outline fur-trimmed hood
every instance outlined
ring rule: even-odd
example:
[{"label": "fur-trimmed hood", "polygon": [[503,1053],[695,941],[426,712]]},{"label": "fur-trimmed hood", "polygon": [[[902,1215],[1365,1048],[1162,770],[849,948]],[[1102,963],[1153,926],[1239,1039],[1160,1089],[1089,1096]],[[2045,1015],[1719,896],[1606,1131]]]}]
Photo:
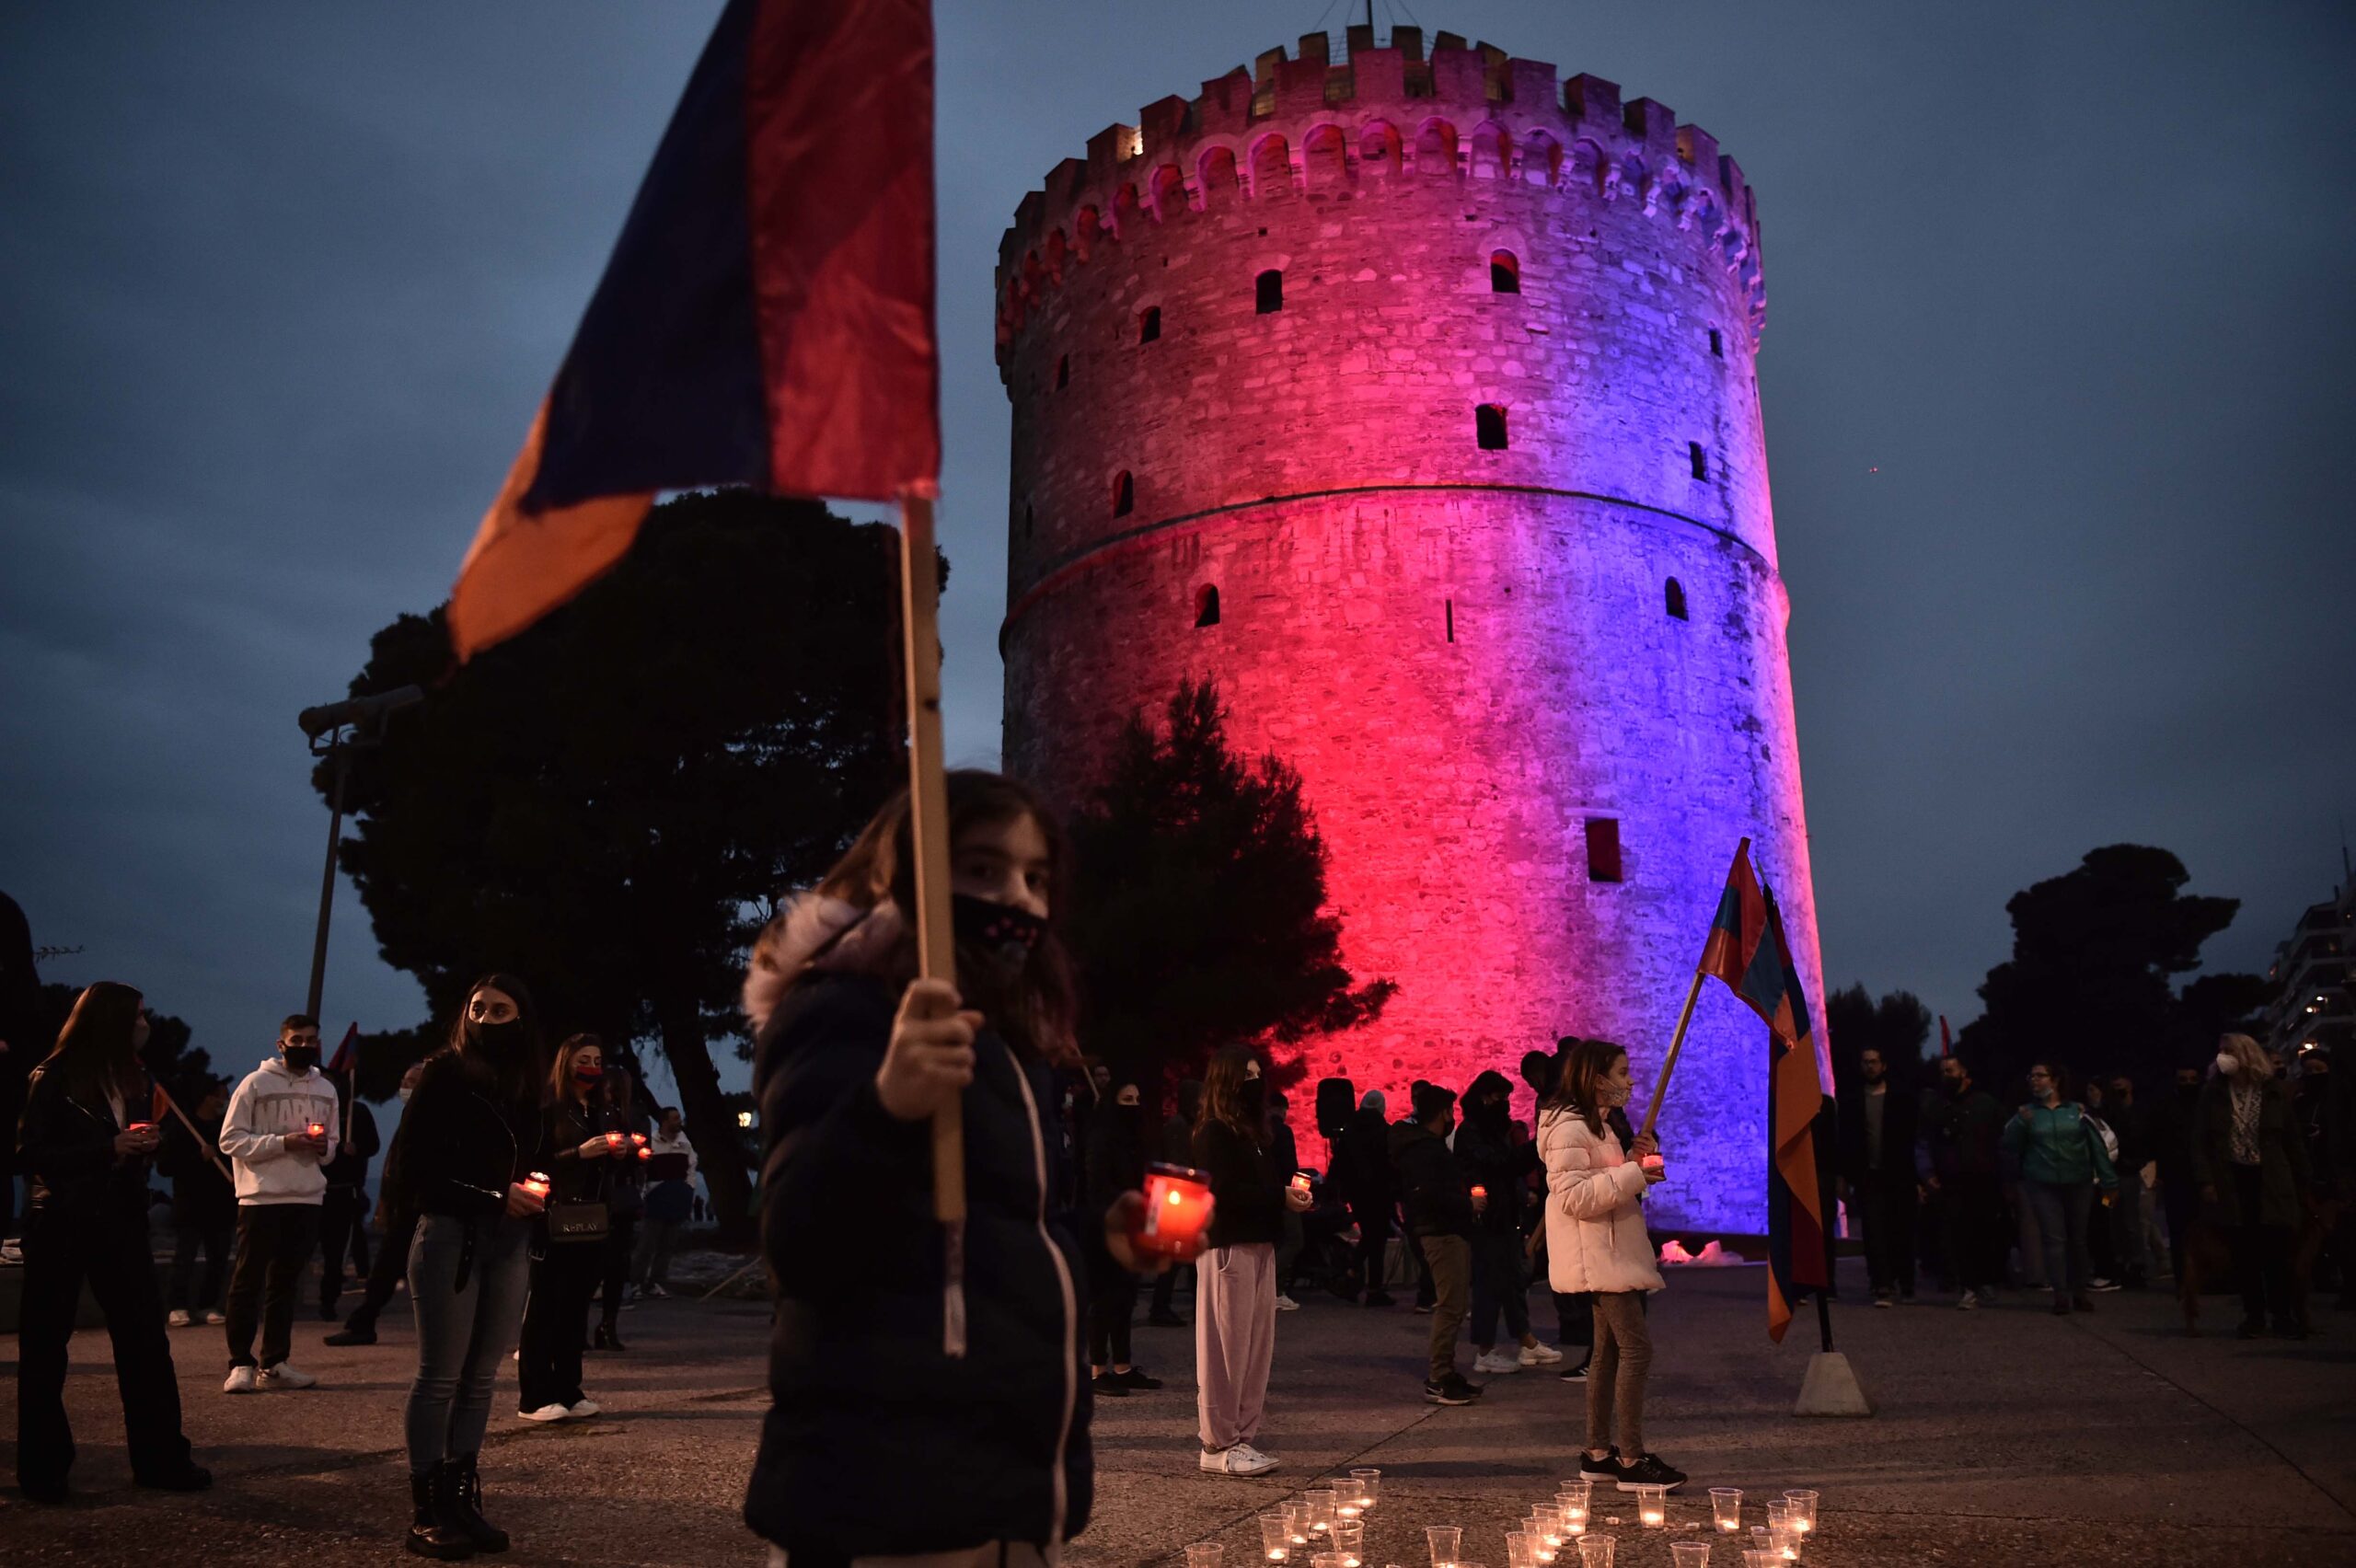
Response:
[{"label": "fur-trimmed hood", "polygon": [[806,970],[824,972],[857,972],[873,968],[901,940],[904,919],[895,903],[888,897],[870,909],[813,892],[798,895],[767,925],[754,946],[741,1000],[756,1035],[762,1032],[795,979]]}]

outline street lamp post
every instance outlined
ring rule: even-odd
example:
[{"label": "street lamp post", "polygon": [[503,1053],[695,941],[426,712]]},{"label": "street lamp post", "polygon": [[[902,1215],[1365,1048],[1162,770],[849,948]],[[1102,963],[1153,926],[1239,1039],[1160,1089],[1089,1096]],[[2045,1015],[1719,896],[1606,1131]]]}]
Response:
[{"label": "street lamp post", "polygon": [[298,723],[308,739],[311,755],[329,757],[334,767],[331,799],[331,816],[306,1009],[314,1020],[319,1018],[331,909],[352,751],[358,747],[380,744],[389,714],[422,701],[424,693],[413,685],[379,694],[306,709],[298,715]]}]

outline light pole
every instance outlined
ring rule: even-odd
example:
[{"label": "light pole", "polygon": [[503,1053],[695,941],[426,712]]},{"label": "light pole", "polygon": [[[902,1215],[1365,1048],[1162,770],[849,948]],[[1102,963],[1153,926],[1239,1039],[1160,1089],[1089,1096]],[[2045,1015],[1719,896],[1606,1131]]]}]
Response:
[{"label": "light pole", "polygon": [[413,685],[375,695],[306,709],[298,716],[298,723],[309,742],[311,755],[330,757],[334,767],[330,822],[306,1010],[316,1020],[321,1008],[327,946],[351,754],[354,748],[380,744],[388,715],[422,700],[424,693]]}]

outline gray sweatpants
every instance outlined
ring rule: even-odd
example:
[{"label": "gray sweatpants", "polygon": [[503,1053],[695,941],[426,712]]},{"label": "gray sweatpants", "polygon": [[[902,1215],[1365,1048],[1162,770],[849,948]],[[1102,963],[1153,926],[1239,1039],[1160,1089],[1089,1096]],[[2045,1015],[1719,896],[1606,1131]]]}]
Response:
[{"label": "gray sweatpants", "polygon": [[1262,1419],[1273,1354],[1276,1310],[1275,1247],[1269,1243],[1209,1249],[1199,1260],[1195,1315],[1200,1440],[1204,1450],[1219,1451],[1256,1437]]},{"label": "gray sweatpants", "polygon": [[1643,1425],[1645,1393],[1652,1355],[1643,1292],[1600,1292],[1593,1294],[1594,1343],[1587,1387],[1587,1447],[1590,1451],[1611,1447],[1613,1417],[1617,1411],[1622,1460],[1632,1461],[1644,1454]]}]

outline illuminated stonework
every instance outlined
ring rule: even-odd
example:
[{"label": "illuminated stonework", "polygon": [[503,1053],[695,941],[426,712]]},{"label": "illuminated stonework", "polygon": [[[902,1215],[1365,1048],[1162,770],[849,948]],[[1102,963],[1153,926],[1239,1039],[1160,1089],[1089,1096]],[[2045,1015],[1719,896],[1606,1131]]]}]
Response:
[{"label": "illuminated stonework", "polygon": [[[1239,745],[1278,753],[1300,769],[1331,852],[1331,886],[1353,969],[1402,987],[1378,1025],[1307,1049],[1311,1076],[1340,1072],[1403,1107],[1414,1078],[1462,1087],[1570,1032],[1623,1040],[1648,1086],[1740,835],[1780,894],[1818,1016],[1823,994],[1754,358],[1764,305],[1752,192],[1709,135],[1591,75],[1559,83],[1552,66],[1399,29],[1385,50],[1354,29],[1349,63],[1330,65],[1322,34],[1103,132],[1023,202],[1000,249],[999,355],[1014,409],[1005,725],[1008,767],[1067,802],[1079,796],[1130,710],[1159,709],[1184,674],[1217,677]],[[1764,1225],[1763,1030],[1723,994],[1706,994],[1661,1130],[1674,1176],[1650,1204],[1657,1223],[1755,1232]],[[1294,1103],[1306,1155],[1317,1151],[1305,1092]]]}]

